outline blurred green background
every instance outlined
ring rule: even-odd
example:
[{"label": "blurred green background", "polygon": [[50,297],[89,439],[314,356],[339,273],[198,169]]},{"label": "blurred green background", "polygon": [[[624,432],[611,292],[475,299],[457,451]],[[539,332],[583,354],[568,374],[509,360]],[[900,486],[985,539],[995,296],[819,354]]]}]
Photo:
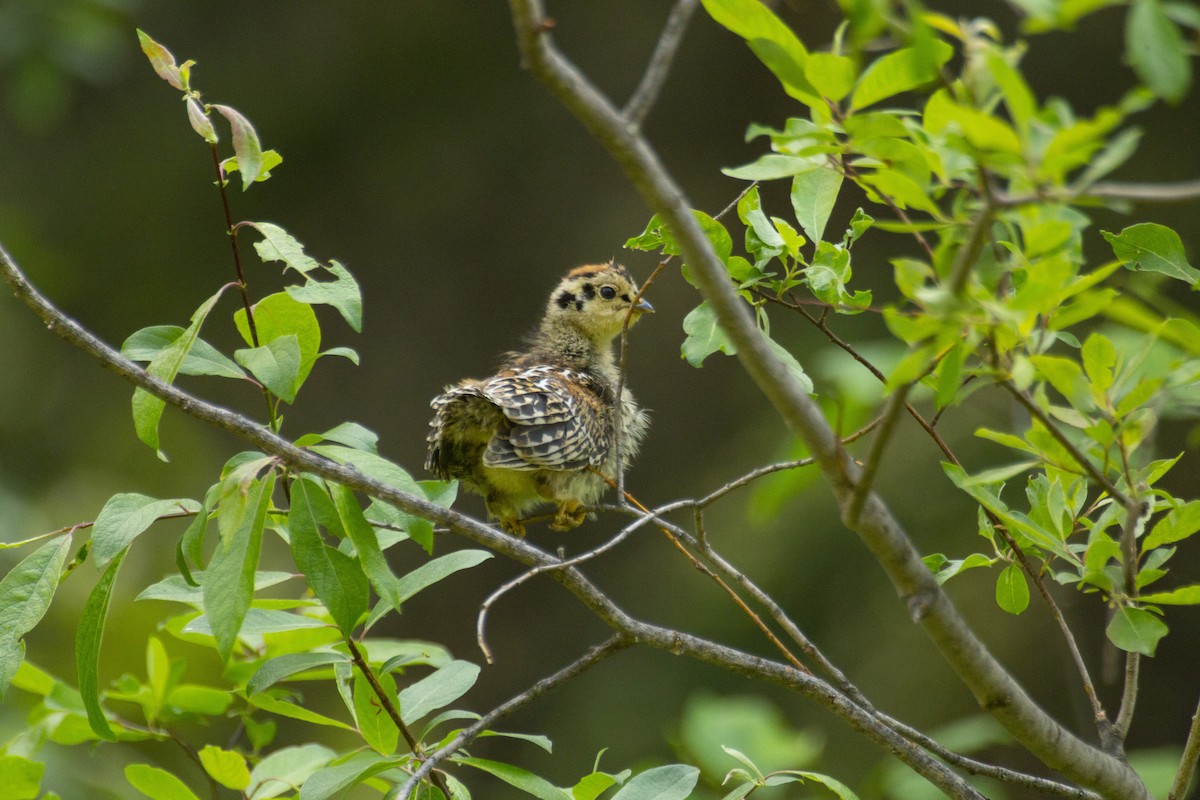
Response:
[{"label": "blurred green background", "polygon": [[[284,424],[291,437],[353,419],[380,434],[382,453],[421,475],[429,400],[445,383],[486,372],[531,329],[551,287],[566,267],[617,257],[643,278],[657,262],[621,247],[650,216],[613,162],[519,65],[505,2],[288,2],[284,0],[0,0],[0,240],[48,297],[111,344],[150,324],[183,324],[194,308],[233,275],[207,148],[188,126],[177,94],[153,74],[138,49],[134,28],[141,27],[183,59],[196,59],[192,82],[209,101],[234,105],[286,159],[270,181],[233,198],[236,218],[278,222],[318,257],[343,261],[362,283],[366,300],[364,333],[357,337],[329,313],[324,346],[349,345],[362,354],[362,366],[322,359]],[[162,425],[167,465],[135,439],[129,417],[130,387],[51,335],[8,295],[0,299],[0,539],[11,541],[92,518],[113,492],[199,497],[242,443],[169,410]],[[883,709],[922,728],[974,714],[974,704],[908,618],[881,572],[838,519],[823,488],[799,474],[733,496],[714,510],[709,527],[716,545],[766,588]],[[563,785],[590,770],[597,750],[610,770],[670,758],[689,697],[758,694],[775,701],[783,724],[809,732],[810,765],[859,787],[886,762],[882,753],[809,702],[663,653],[637,650],[619,655],[509,720],[501,727],[548,734],[557,744],[553,757],[522,745],[479,744],[477,754],[513,759]],[[652,430],[628,486],[647,505],[704,493],[757,465],[796,455],[795,443],[732,359],[716,356],[698,371],[679,359],[680,321],[699,299],[673,268],[656,281],[650,298],[658,310],[632,334],[628,384],[653,414]],[[752,160],[765,145],[742,140],[749,122],[777,125],[800,111],[742,43],[698,12],[646,131],[696,207],[716,214],[744,186],[718,170]],[[605,637],[605,629],[550,580],[534,580],[501,600],[489,616],[489,639],[498,663],[486,669],[465,706],[483,712]],[[717,590],[680,559],[658,534],[645,532],[587,569],[631,613],[769,655],[769,648]],[[1052,711],[1087,732],[1089,714],[1059,639],[1037,600],[1023,617],[1008,616],[993,603],[993,573],[976,570],[951,582],[950,592],[985,640]],[[551,4],[558,43],[619,103],[634,89],[671,3],[590,0]],[[880,488],[923,551],[960,557],[980,549],[973,507],[945,481],[933,445],[908,423],[890,448]],[[1039,96],[1062,95],[1084,114],[1115,100],[1135,82],[1121,62],[1123,11],[1112,9],[1087,18],[1075,33],[1036,37],[1023,65]],[[1195,701],[1197,613],[1171,608],[1172,635],[1143,667],[1143,694],[1130,744],[1147,750],[1181,742]],[[130,601],[142,587],[172,571],[176,526],[164,523],[140,542],[122,572],[102,658],[102,680],[144,671],[143,642],[167,607]],[[414,600],[387,634],[444,642],[458,657],[482,662],[474,641],[475,612],[484,597],[519,570],[496,558]],[[1180,107],[1157,107],[1137,120],[1146,131],[1142,150],[1116,178],[1165,181],[1200,176],[1200,105],[1194,95]],[[816,378],[818,390],[831,404],[877,393],[868,376],[797,321],[777,316],[773,330]],[[130,797],[114,749],[51,749],[45,786],[65,797]],[[64,585],[48,617],[28,640],[30,659],[64,678],[73,675],[74,624],[96,574],[89,564]],[[1005,453],[969,435],[980,424],[1004,428],[1016,413],[1003,397],[982,393],[944,418],[944,432],[967,464],[979,468],[1005,460]],[[1103,648],[1104,611],[1094,598],[1058,592],[1110,699],[1116,663]],[[914,251],[907,238],[872,232],[856,249],[856,279],[876,285],[888,280],[887,258]],[[811,47],[825,46],[839,20],[835,3],[793,0],[779,10]],[[1139,208],[1132,218],[1097,212],[1097,227],[1113,229],[1144,218],[1175,227],[1193,247],[1197,205]],[[565,536],[535,529],[533,542],[574,552],[602,543],[624,520],[609,516]],[[260,415],[262,398],[243,386],[185,378],[181,385],[249,414]],[[984,13],[1013,36],[1016,18],[1007,3],[930,3],[953,14]],[[190,658],[189,681],[217,674],[215,656],[166,637],[171,653]],[[235,345],[229,296],[205,328],[205,338],[228,351]],[[837,325],[867,349],[885,337],[880,320],[867,315]],[[21,729],[26,698],[13,689],[0,709],[0,739]],[[259,265],[248,247],[250,291],[260,297],[281,285],[276,268]],[[1173,562],[1175,585],[1200,581],[1200,560],[1192,543]],[[1161,428],[1162,455],[1175,455],[1192,426],[1176,421]],[[864,201],[847,190],[829,225],[836,231]],[[771,186],[763,192],[770,212],[788,212],[785,190]],[[1195,467],[1175,473],[1174,491],[1195,496]],[[146,747],[141,759],[178,767],[175,751]],[[302,741],[319,731],[283,730],[279,742]],[[417,563],[416,554],[396,548],[397,567]],[[6,570],[21,553],[3,551],[0,564]],[[476,497],[459,507],[482,514]],[[686,713],[712,713],[703,701]]]}]

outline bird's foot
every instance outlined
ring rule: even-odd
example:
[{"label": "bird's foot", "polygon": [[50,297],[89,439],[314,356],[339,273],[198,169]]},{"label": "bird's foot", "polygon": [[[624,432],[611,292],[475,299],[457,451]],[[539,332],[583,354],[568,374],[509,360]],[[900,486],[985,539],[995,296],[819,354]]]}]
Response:
[{"label": "bird's foot", "polygon": [[497,520],[500,528],[514,537],[523,539],[526,534],[525,527],[521,519],[515,517],[502,517]]},{"label": "bird's foot", "polygon": [[576,501],[566,501],[560,504],[554,519],[549,526],[552,530],[561,531],[569,531],[579,526],[585,520],[587,513],[585,507]]}]

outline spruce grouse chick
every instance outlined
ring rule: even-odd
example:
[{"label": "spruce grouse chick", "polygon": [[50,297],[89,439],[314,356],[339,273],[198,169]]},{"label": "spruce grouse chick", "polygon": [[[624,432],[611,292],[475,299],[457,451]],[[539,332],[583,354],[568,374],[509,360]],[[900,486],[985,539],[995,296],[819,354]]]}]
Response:
[{"label": "spruce grouse chick", "polygon": [[570,271],[552,293],[542,320],[525,353],[509,353],[497,375],[481,380],[465,379],[434,398],[426,468],[444,479],[458,479],[464,487],[484,497],[488,512],[508,533],[524,536],[522,517],[533,507],[550,501],[558,506],[551,528],[563,531],[577,527],[608,486],[603,476],[614,480],[618,469],[635,455],[648,424],[647,413],[637,407],[630,393],[622,388],[619,403],[616,398],[619,373],[612,346],[628,315],[631,323],[654,307],[637,297],[637,286],[625,268],[615,262],[582,266]]}]

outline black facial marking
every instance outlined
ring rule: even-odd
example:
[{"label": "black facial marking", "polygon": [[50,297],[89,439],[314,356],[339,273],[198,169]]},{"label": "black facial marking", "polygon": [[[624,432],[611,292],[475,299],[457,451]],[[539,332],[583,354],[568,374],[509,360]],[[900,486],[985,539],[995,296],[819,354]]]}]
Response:
[{"label": "black facial marking", "polygon": [[630,302],[630,298],[628,294],[622,294],[621,297],[622,300],[627,303]]},{"label": "black facial marking", "polygon": [[584,303],[583,299],[575,299],[575,306],[577,311],[582,311]]},{"label": "black facial marking", "polygon": [[574,295],[569,291],[565,290],[557,296],[556,301],[557,305],[562,309],[566,309],[575,299]]},{"label": "black facial marking", "polygon": [[594,287],[591,283],[584,283],[582,288],[584,296],[589,300],[595,297],[596,291]]}]

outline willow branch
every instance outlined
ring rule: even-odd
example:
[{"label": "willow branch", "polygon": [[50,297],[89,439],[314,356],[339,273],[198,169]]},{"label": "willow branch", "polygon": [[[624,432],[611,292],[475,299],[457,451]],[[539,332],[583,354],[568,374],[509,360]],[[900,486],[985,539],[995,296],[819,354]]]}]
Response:
[{"label": "willow branch", "polygon": [[[308,472],[394,506],[407,513],[425,518],[459,536],[529,567],[556,565],[560,560],[523,540],[517,539],[477,520],[417,496],[293,444],[250,419],[191,395],[151,375],[61,312],[37,292],[0,245],[0,271],[18,299],[28,306],[45,324],[49,330],[93,357],[108,369],[192,417],[234,435],[264,451],[294,472]],[[944,765],[870,715],[828,683],[790,665],[762,658],[677,630],[645,623],[630,616],[575,568],[549,570],[550,575],[605,624],[628,640],[788,688],[826,708],[868,739],[882,746],[954,800],[987,800]]]},{"label": "willow branch", "polygon": [[[609,639],[600,645],[594,647],[570,665],[539,681],[486,714],[470,726],[464,729],[446,745],[427,755],[403,786],[396,792],[390,793],[385,800],[409,798],[422,780],[430,776],[437,764],[453,755],[476,738],[498,719],[517,710],[619,651],[631,645],[630,641],[619,634],[615,634]],[[450,797],[448,791],[445,796]]]},{"label": "willow branch", "polygon": [[[702,231],[682,193],[646,141],[626,126],[622,114],[556,49],[544,24],[546,14],[539,0],[509,0],[522,61],[583,124],[616,161],[647,204],[670,227],[703,297],[712,305],[719,323],[734,343],[742,366],[789,426],[807,443],[845,514],[859,471],[814,401],[805,392],[759,332],[747,306],[735,292],[725,268]],[[913,616],[979,702],[1033,754],[1051,768],[1113,800],[1145,800],[1149,795],[1137,774],[1125,764],[1079,739],[1044,711],[989,652],[938,585],[906,533],[881,499],[871,492],[852,527],[884,569]]]},{"label": "willow branch", "polygon": [[1200,703],[1193,715],[1188,735],[1178,769],[1166,800],[1184,800],[1200,757]]},{"label": "willow branch", "polygon": [[664,26],[652,57],[640,82],[622,112],[629,126],[638,130],[656,101],[664,84],[689,22],[698,5],[698,0],[677,0]]}]

